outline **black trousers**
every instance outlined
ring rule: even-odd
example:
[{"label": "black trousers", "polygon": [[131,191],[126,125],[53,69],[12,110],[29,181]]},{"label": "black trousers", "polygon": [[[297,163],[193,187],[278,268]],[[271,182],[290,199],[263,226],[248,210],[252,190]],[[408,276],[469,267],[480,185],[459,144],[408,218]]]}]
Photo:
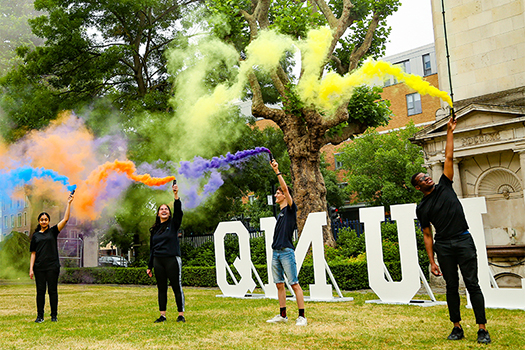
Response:
[{"label": "black trousers", "polygon": [[182,267],[181,258],[178,256],[174,257],[154,257],[154,271],[157,282],[158,294],[159,311],[166,311],[167,305],[168,278],[171,283],[172,288],[174,293],[178,312],[184,312],[184,306],[185,302],[184,295],[182,288],[181,273]]},{"label": "black trousers", "polygon": [[37,296],[36,294],[37,312],[38,316],[43,318],[44,314],[46,287],[48,291],[51,311],[51,317],[57,317],[58,297],[58,291],[57,289],[59,273],[59,268],[55,269],[48,270],[42,271],[34,271]]},{"label": "black trousers", "polygon": [[461,321],[460,306],[458,265],[459,267],[466,287],[469,293],[470,299],[475,316],[477,324],[485,324],[486,320],[484,298],[478,280],[478,275],[477,254],[474,242],[470,234],[463,234],[457,238],[449,240],[434,242],[434,251],[436,252],[440,268],[446,283],[446,295],[450,319],[453,323]]}]

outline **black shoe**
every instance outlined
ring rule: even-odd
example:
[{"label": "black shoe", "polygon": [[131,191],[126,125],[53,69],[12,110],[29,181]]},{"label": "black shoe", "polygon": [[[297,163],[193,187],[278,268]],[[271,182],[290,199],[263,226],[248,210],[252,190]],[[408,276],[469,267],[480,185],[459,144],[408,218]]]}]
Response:
[{"label": "black shoe", "polygon": [[33,322],[37,323],[41,323],[44,322],[44,318],[39,316],[37,316],[36,320]]},{"label": "black shoe", "polygon": [[477,334],[478,334],[477,338],[477,342],[483,344],[487,344],[491,343],[491,339],[488,331],[484,329],[479,329]]},{"label": "black shoe", "polygon": [[165,322],[167,320],[165,316],[161,315],[159,318],[154,321],[154,323],[158,323]]},{"label": "black shoe", "polygon": [[51,319],[52,322],[57,322],[58,321],[57,316],[52,316]]},{"label": "black shoe", "polygon": [[449,340],[460,340],[464,338],[464,332],[462,328],[458,327],[454,327],[451,333],[447,338]]},{"label": "black shoe", "polygon": [[186,321],[184,317],[185,316],[179,315],[177,318],[176,322],[181,322],[185,323]]}]

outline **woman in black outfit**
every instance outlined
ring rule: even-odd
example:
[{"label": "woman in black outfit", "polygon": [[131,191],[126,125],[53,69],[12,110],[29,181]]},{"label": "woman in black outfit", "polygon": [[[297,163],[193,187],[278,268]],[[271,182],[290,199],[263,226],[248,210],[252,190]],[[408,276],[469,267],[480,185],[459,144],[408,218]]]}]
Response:
[{"label": "woman in black outfit", "polygon": [[178,312],[177,322],[185,322],[184,313],[184,294],[182,289],[181,276],[181,254],[179,242],[178,233],[181,223],[183,214],[181,206],[181,202],[178,195],[178,185],[173,183],[172,188],[175,197],[173,216],[168,205],[162,204],[158,209],[155,223],[150,229],[150,257],[148,265],[147,274],[152,278],[152,269],[154,269],[157,282],[160,317],[153,322],[157,323],[166,321],[166,309],[167,301],[168,279],[170,280],[175,296]]},{"label": "woman in black outfit", "polygon": [[74,194],[70,194],[63,219],[56,225],[50,228],[50,215],[44,212],[39,214],[37,227],[31,238],[30,249],[31,254],[29,275],[31,279],[35,276],[36,289],[37,317],[35,322],[40,323],[44,321],[44,311],[46,286],[48,290],[51,312],[51,321],[56,322],[57,318],[58,294],[57,288],[60,265],[57,243],[57,237],[59,233],[65,226],[70,217],[70,209]]}]

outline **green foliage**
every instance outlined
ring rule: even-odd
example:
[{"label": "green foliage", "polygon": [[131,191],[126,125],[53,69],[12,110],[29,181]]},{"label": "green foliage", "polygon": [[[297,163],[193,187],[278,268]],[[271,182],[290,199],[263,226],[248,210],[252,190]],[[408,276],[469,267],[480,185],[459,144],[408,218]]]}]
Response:
[{"label": "green foliage", "polygon": [[371,127],[375,127],[387,124],[390,118],[391,112],[389,108],[390,106],[390,101],[386,100],[381,100],[381,94],[384,90],[380,87],[376,86],[371,87],[364,85],[356,88],[353,93],[348,105],[349,119],[363,123],[365,123]]},{"label": "green foliage", "polygon": [[29,250],[30,240],[26,234],[20,232],[12,231],[0,244],[0,279],[12,279],[24,276],[28,276],[30,263],[30,254]]},{"label": "green foliage", "polygon": [[7,71],[15,65],[22,62],[16,56],[16,48],[22,46],[27,50],[33,50],[36,46],[41,45],[43,41],[31,33],[31,29],[27,21],[39,15],[33,6],[33,0],[0,0],[0,38],[3,40],[0,40],[0,76],[4,75]]},{"label": "green foliage", "polygon": [[395,204],[410,203],[417,202],[421,197],[420,193],[413,188],[410,183],[411,176],[417,172],[424,172],[422,165],[424,161],[421,147],[413,144],[408,140],[418,129],[411,123],[404,129],[380,135],[375,129],[368,130],[364,135],[342,149],[338,158],[342,163],[342,169],[347,170],[346,180],[348,184],[346,188],[349,194],[355,194],[357,201],[364,202],[371,206],[389,206]]},{"label": "green foliage", "polygon": [[[352,14],[359,19],[350,26],[348,34],[342,37],[337,48],[334,51],[335,56],[340,60],[341,66],[348,67],[349,63],[350,55],[363,44],[372,18],[372,12],[374,11],[383,17],[375,31],[370,47],[362,57],[362,61],[371,58],[376,59],[384,56],[386,48],[387,39],[391,31],[387,24],[386,17],[396,12],[401,3],[399,0],[358,0],[353,2]],[[331,1],[329,5],[337,16],[341,16],[343,1],[338,0],[336,1]],[[332,69],[337,70],[337,67],[332,60],[330,63]]]},{"label": "green foliage", "polygon": [[177,24],[181,17],[194,6],[191,0],[183,6],[175,6],[171,0],[155,0],[144,2],[132,2],[125,0],[102,2],[87,2],[80,0],[50,1],[35,0],[34,6],[42,15],[29,20],[33,33],[46,41],[45,45],[34,48],[28,47],[18,47],[17,53],[23,63],[11,70],[0,82],[4,97],[1,105],[9,118],[9,126],[16,129],[6,137],[11,140],[17,138],[26,130],[40,127],[55,117],[60,110],[84,107],[99,98],[109,97],[118,110],[166,110],[169,94],[168,77],[164,52],[167,47],[179,34],[174,28],[184,33],[186,29]]}]

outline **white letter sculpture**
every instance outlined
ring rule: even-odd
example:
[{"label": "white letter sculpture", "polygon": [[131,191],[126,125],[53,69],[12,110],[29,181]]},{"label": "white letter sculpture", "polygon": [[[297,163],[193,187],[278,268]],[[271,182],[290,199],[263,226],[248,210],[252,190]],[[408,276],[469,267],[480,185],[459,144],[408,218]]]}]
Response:
[{"label": "white letter sculpture", "polygon": [[[318,212],[309,214],[296,248],[295,252],[296,256],[297,270],[299,272],[305,258],[311,243],[313,255],[315,284],[309,285],[310,291],[310,299],[323,300],[329,300],[333,299],[332,290],[332,286],[326,283],[323,234],[322,228],[326,223],[326,212]],[[268,282],[265,286],[265,296],[269,298],[277,298],[277,289],[273,280],[273,276],[271,268],[272,254],[273,254],[271,246],[273,241],[273,235],[277,219],[273,218],[261,218],[260,222],[261,230],[265,230],[265,236],[267,260]]]},{"label": "white letter sculpture", "polygon": [[[492,287],[490,280],[490,272],[489,267],[483,226],[482,215],[487,212],[485,198],[483,197],[478,197],[474,198],[468,198],[460,200],[462,204],[472,237],[476,246],[478,261],[478,273],[479,283],[483,293],[485,301],[485,307],[490,308],[525,309],[525,279],[522,279],[522,288],[507,288],[501,289]],[[467,298],[468,302],[467,306],[470,306],[470,298]]]},{"label": "white letter sculpture", "polygon": [[415,204],[391,205],[392,219],[397,221],[402,279],[400,282],[388,281],[385,278],[385,268],[382,249],[381,226],[381,222],[385,220],[384,213],[384,207],[380,207],[364,208],[360,209],[360,221],[364,223],[366,250],[369,284],[373,291],[378,295],[382,302],[389,303],[400,303],[407,304],[417,292],[421,286],[420,279],[415,229],[414,225],[415,213]]},{"label": "white letter sculpture", "polygon": [[[214,240],[216,269],[217,283],[224,295],[234,297],[244,297],[248,290],[253,291],[256,286],[253,280],[251,268],[252,265],[250,251],[249,233],[244,225],[239,221],[222,222],[218,225],[214,234]],[[239,240],[240,260],[238,256],[234,261],[234,265],[242,279],[238,283],[233,276],[235,284],[230,285],[227,280],[226,269],[230,267],[226,263],[224,244],[224,239],[227,233],[236,233]]]},{"label": "white letter sculpture", "polygon": [[[271,265],[273,252],[271,247],[273,240],[273,235],[276,223],[276,218],[260,218],[260,228],[265,232],[266,254],[268,278],[268,283],[263,286],[256,271],[252,264],[250,256],[249,234],[241,222],[221,222],[214,233],[216,261],[217,282],[224,296],[244,297],[247,290],[255,287],[251,272],[254,272],[267,298],[277,298],[277,289],[273,280]],[[328,273],[340,298],[339,300],[349,301],[354,298],[344,298],[341,293],[324,257],[324,247],[322,227],[326,224],[326,212],[310,213],[296,248],[296,258],[298,273],[305,258],[311,243],[313,255],[315,283],[310,285],[310,293],[309,300],[334,300],[332,293],[332,286],[326,283],[326,273]],[[226,233],[237,233],[239,237],[241,259],[236,259],[234,264],[242,277],[241,282],[231,285],[227,283],[226,276],[227,263],[226,263],[223,240]]]}]

